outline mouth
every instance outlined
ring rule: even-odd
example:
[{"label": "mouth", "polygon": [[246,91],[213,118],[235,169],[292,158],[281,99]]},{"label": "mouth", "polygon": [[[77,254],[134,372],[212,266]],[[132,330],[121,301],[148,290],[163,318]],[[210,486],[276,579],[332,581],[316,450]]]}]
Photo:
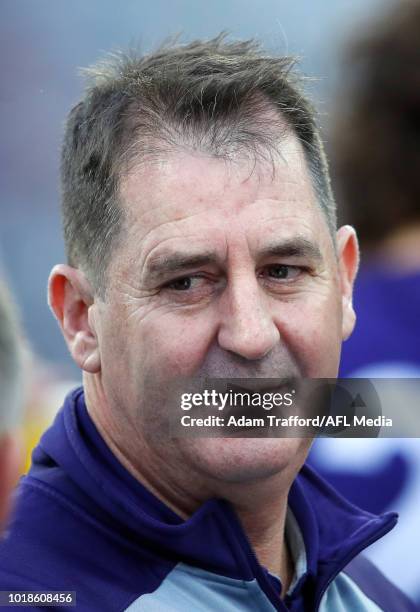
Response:
[{"label": "mouth", "polygon": [[226,405],[225,412],[227,417],[233,416],[236,418],[244,416],[250,419],[258,418],[265,414],[268,409],[272,410],[278,413],[279,409],[278,405],[271,405],[271,408],[263,408],[268,404],[264,403],[274,396],[281,397],[293,388],[292,380],[290,379],[251,379],[243,381],[226,381],[225,392],[229,394],[229,399]]},{"label": "mouth", "polygon": [[245,383],[241,380],[240,384],[236,382],[226,382],[226,391],[239,392],[256,394],[273,393],[271,394],[285,392],[288,388],[292,386],[294,379],[290,377],[282,379],[244,379]]},{"label": "mouth", "polygon": [[226,392],[232,389],[242,390],[244,392],[274,392],[289,386],[293,386],[302,377],[297,374],[291,374],[282,376],[247,377],[243,376],[233,376],[225,377],[219,376],[213,377],[211,376],[199,377],[195,380],[200,380],[205,382],[207,388],[213,388],[219,392]]}]

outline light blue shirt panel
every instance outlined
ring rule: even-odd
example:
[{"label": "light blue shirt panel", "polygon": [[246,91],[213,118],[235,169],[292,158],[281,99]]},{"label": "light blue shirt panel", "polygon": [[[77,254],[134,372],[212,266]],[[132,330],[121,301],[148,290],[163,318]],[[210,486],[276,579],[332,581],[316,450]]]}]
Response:
[{"label": "light blue shirt panel", "polygon": [[188,610],[196,612],[213,612],[217,611],[230,612],[274,612],[274,607],[259,586],[256,580],[248,581],[239,580],[222,576],[193,567],[179,562],[162,583],[154,592],[143,595],[133,602],[126,610],[130,612],[184,612]]},{"label": "light blue shirt panel", "polygon": [[320,603],[319,612],[383,612],[382,608],[378,607],[378,605],[365,595],[361,589],[344,573],[340,573],[327,589]]}]

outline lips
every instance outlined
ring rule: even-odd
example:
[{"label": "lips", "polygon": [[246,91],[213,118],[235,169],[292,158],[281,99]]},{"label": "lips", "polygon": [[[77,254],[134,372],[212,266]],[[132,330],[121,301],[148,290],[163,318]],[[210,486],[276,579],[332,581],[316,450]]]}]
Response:
[{"label": "lips", "polygon": [[[268,394],[272,395],[278,393],[283,395],[287,390],[290,383],[277,380],[268,382],[260,379],[258,380],[246,381],[244,385],[228,381],[226,384],[226,389],[225,393],[229,393],[231,395],[226,405],[225,414],[227,418],[233,416],[237,418],[243,415],[249,418],[258,418],[264,415],[263,403],[264,395]],[[240,404],[236,401],[229,401],[230,400],[235,400],[236,393],[241,399]]]}]

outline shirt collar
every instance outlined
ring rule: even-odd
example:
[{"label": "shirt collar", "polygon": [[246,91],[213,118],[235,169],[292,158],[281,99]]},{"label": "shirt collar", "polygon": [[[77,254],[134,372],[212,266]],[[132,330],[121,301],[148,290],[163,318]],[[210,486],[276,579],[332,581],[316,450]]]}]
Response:
[{"label": "shirt collar", "polygon": [[[52,459],[85,494],[86,503],[90,503],[93,512],[96,505],[113,518],[116,525],[131,533],[131,537],[158,549],[173,558],[234,577],[253,580],[256,564],[250,561],[252,554],[249,543],[232,507],[225,500],[211,499],[204,503],[190,518],[185,521],[151,493],[124,468],[112,453],[97,430],[87,411],[82,389],[77,389],[68,396],[52,427],[42,437],[38,453],[34,454],[34,467],[39,477],[42,461],[47,466],[46,456]],[[347,501],[309,467],[305,465],[297,476],[289,493],[289,504],[286,522],[286,532],[296,571],[289,595],[295,596],[307,580],[327,580],[365,547],[391,529],[396,524],[396,515],[392,513],[376,516],[358,508]],[[208,546],[209,536],[213,546]]]}]

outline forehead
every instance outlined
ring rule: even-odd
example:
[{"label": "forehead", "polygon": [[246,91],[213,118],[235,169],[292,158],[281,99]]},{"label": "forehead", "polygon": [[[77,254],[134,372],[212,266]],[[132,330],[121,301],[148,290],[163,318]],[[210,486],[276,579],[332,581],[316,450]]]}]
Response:
[{"label": "forehead", "polygon": [[133,249],[149,251],[164,242],[169,244],[181,241],[200,242],[206,237],[234,242],[245,236],[248,242],[261,241],[266,234],[294,232],[310,238],[326,229],[326,222],[316,198],[302,148],[296,137],[290,134],[281,143],[279,152],[272,161],[258,161],[238,157],[231,160],[225,160],[194,152],[179,152],[168,155],[159,162],[144,163],[136,167],[121,180],[120,195],[127,223],[128,243],[133,242]]}]

